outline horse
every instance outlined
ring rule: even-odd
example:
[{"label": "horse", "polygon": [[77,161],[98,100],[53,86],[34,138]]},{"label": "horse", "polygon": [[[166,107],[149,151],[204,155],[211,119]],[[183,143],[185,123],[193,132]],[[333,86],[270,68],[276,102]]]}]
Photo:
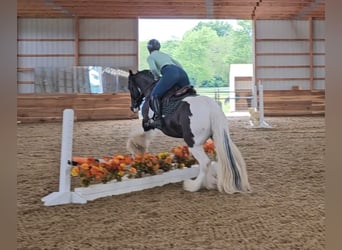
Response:
[{"label": "horse", "polygon": [[[172,111],[165,115],[165,110],[166,102],[162,100],[163,126],[161,130],[165,135],[177,138],[183,138],[188,147],[190,152],[197,161],[199,166],[199,172],[196,178],[183,181],[183,189],[187,191],[194,192],[198,191],[203,188],[212,189],[216,189],[220,192],[229,194],[250,192],[251,190],[247,175],[246,164],[239,149],[231,139],[229,134],[228,121],[220,106],[210,97],[191,94],[176,102]],[[152,90],[156,83],[152,74],[149,70],[144,70],[134,73],[129,69],[128,84],[128,89],[130,93],[131,101],[131,111],[138,112],[143,101],[145,101],[141,108],[143,119],[143,124],[150,119],[149,116],[152,111],[149,107],[149,97]],[[135,153],[146,150],[149,142],[145,137],[149,138],[151,130],[145,129],[145,131],[134,137],[129,138],[127,144],[127,148],[131,153]],[[216,168],[214,168],[210,159],[204,150],[203,146],[208,139],[212,139],[214,143],[217,160]],[[171,98],[167,98],[169,103],[172,103]]]}]

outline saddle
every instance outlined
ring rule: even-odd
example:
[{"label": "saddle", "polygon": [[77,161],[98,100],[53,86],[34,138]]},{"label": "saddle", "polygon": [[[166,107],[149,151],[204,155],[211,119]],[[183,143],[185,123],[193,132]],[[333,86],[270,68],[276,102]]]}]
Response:
[{"label": "saddle", "polygon": [[177,86],[173,88],[163,97],[161,101],[162,105],[162,113],[164,117],[173,113],[177,108],[180,103],[185,97],[191,96],[195,96],[198,94],[197,93],[193,86],[189,85],[190,86],[185,86],[181,88],[177,87]]},{"label": "saddle", "polygon": [[[187,86],[180,88],[176,86],[175,86],[162,98],[161,103],[161,111],[162,115],[164,118],[174,113],[174,112],[178,107],[183,99],[186,97],[191,96],[195,96],[197,95],[196,90],[192,87],[194,86]],[[147,131],[151,129],[150,123],[150,119],[148,116],[148,111],[146,112],[143,111],[143,119],[142,123],[144,131]],[[149,103],[149,98],[147,101],[148,105]],[[148,108],[149,104],[147,107]]]}]

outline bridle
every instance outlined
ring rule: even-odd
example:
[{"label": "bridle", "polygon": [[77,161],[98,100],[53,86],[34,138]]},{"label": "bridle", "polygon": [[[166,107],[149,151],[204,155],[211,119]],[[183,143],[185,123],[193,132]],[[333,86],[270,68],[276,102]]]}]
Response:
[{"label": "bridle", "polygon": [[[138,110],[145,96],[147,99],[148,97],[149,96],[146,97],[146,94],[150,95],[149,94],[152,90],[154,86],[157,81],[155,81],[153,76],[151,72],[149,72],[150,76],[149,75],[144,73],[145,72],[139,72],[133,76],[130,84],[134,85],[134,87],[139,93],[139,95],[137,97],[133,98],[132,103],[131,109],[133,112],[133,109],[138,108]],[[140,74],[139,77],[146,82],[149,83],[151,82],[151,84],[146,84],[143,86],[142,86],[136,82],[137,74]],[[153,80],[152,82],[150,81]]]}]

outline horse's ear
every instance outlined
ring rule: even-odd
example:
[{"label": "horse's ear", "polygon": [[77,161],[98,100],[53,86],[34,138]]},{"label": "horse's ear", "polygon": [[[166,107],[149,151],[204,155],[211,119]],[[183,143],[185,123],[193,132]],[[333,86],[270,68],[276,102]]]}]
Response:
[{"label": "horse's ear", "polygon": [[130,76],[131,75],[133,75],[133,73],[131,69],[129,71]]}]

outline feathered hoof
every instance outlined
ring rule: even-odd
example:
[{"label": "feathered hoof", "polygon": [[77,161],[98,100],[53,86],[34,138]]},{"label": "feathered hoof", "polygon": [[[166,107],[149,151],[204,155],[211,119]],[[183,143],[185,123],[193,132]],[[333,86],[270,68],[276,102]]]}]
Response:
[{"label": "feathered hoof", "polygon": [[146,151],[146,147],[135,142],[131,139],[129,140],[128,141],[126,147],[127,150],[132,154],[140,153],[144,153]]},{"label": "feathered hoof", "polygon": [[198,182],[195,180],[185,180],[183,183],[183,189],[190,192],[195,192],[199,191],[199,190],[201,186],[200,183],[198,186]]},{"label": "feathered hoof", "polygon": [[217,190],[217,183],[216,179],[208,180],[208,178],[205,184],[205,188],[209,190]]},{"label": "feathered hoof", "polygon": [[207,189],[210,190],[216,190],[217,188],[217,164],[216,162],[212,162],[210,167],[209,167],[208,171],[204,180],[203,186]]},{"label": "feathered hoof", "polygon": [[216,176],[214,176],[209,173],[206,176],[206,177],[203,184],[204,187],[209,190],[216,190],[217,188],[217,180]]}]

